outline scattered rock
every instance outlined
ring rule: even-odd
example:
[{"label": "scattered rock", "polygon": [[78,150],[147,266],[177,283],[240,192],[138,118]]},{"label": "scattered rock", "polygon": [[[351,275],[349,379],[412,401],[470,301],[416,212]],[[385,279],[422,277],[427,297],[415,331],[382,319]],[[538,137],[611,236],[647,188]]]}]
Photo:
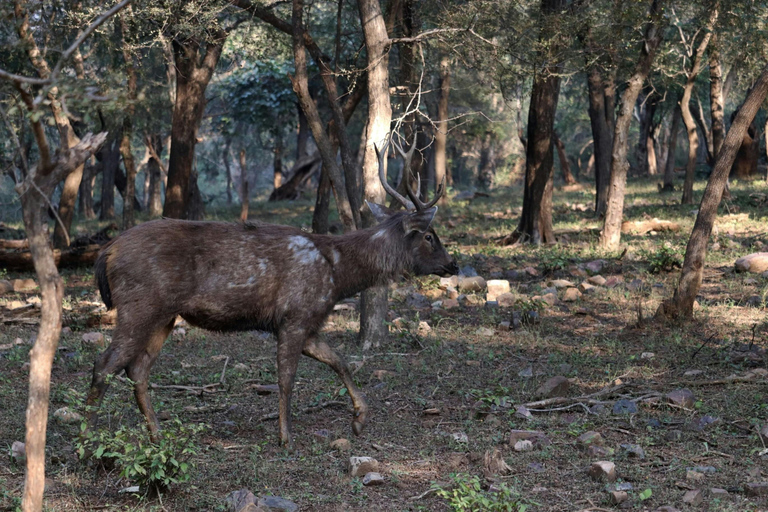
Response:
[{"label": "scattered rock", "polygon": [[458,290],[463,293],[479,292],[486,288],[486,280],[479,276],[475,276],[473,277],[459,277]]},{"label": "scattered rock", "polygon": [[594,260],[584,265],[585,269],[591,274],[599,274],[603,269],[607,263],[604,259],[597,259],[599,260]]},{"label": "scattered rock", "polygon": [[562,279],[557,279],[559,280],[553,280],[549,282],[549,286],[551,286],[557,289],[567,288],[576,286],[575,285],[575,284],[570,281]]},{"label": "scattered rock", "polygon": [[710,488],[709,493],[713,496],[723,496],[729,494],[727,490],[720,488]]},{"label": "scattered rock", "polygon": [[705,372],[701,371],[703,370],[693,369],[685,372],[684,375],[686,377],[691,377],[701,375]]},{"label": "scattered rock", "polygon": [[443,295],[442,290],[438,289],[428,289],[430,290],[425,290],[423,294],[431,300],[441,299],[442,295]]},{"label": "scattered rock", "polygon": [[466,433],[462,432],[457,432],[452,434],[451,433],[451,438],[456,442],[460,444],[468,444],[468,437]]},{"label": "scattered rock", "polygon": [[717,469],[713,466],[696,466],[687,468],[685,469],[688,471],[690,470],[705,474],[713,474],[717,472]]},{"label": "scattered rock", "polygon": [[321,430],[314,431],[313,434],[314,440],[321,443],[325,443],[329,441],[330,436],[330,432],[326,429],[319,429]]},{"label": "scattered rock", "polygon": [[587,448],[586,452],[589,457],[592,458],[604,459],[612,457],[614,454],[614,450],[611,448],[603,446],[591,445]]},{"label": "scattered rock", "polygon": [[625,280],[623,278],[622,276],[611,276],[606,280],[605,285],[605,287],[610,288],[614,288]]},{"label": "scattered rock", "polygon": [[474,333],[479,336],[490,337],[492,336],[496,333],[493,329],[485,327],[481,327]]},{"label": "scattered rock", "polygon": [[455,275],[448,277],[441,277],[439,287],[442,289],[447,291],[450,287],[451,288],[457,289],[459,281],[459,277]]},{"label": "scattered rock", "polygon": [[745,305],[749,307],[754,307],[758,308],[763,306],[763,300],[762,296],[758,295],[751,295],[746,301]]},{"label": "scattered rock", "polygon": [[558,397],[562,397],[566,395],[569,389],[571,384],[570,380],[563,376],[556,376],[549,379],[538,388],[535,394],[537,396],[545,398]]},{"label": "scattered rock", "polygon": [[227,497],[225,501],[228,512],[254,512],[257,508],[255,495],[248,489],[243,489],[231,492]]},{"label": "scattered rock", "polygon": [[703,473],[697,471],[691,470],[687,470],[686,473],[686,480],[692,482],[696,483],[701,482],[704,480],[705,476]]},{"label": "scattered rock", "polygon": [[515,416],[524,419],[528,420],[532,420],[533,416],[531,412],[524,406],[520,405],[521,406],[517,406],[515,412]]},{"label": "scattered rock", "polygon": [[692,408],[695,403],[695,397],[692,391],[686,388],[684,388],[671,391],[666,397],[669,403],[682,407],[687,408]]},{"label": "scattered rock", "polygon": [[629,497],[627,492],[623,491],[610,491],[611,501],[612,505],[618,505],[628,500]]},{"label": "scattered rock", "polygon": [[589,431],[584,433],[577,437],[576,443],[580,448],[585,449],[592,445],[600,446],[604,445],[604,439],[599,432]]},{"label": "scattered rock", "polygon": [[532,277],[537,277],[539,274],[538,270],[533,267],[529,266],[524,268],[523,271],[525,273]]},{"label": "scattered rock", "polygon": [[426,321],[420,321],[418,325],[417,331],[419,335],[424,336],[428,334],[432,329]]},{"label": "scattered rock", "polygon": [[467,306],[478,306],[486,304],[484,298],[479,295],[469,294],[471,295],[460,294],[457,300],[461,304]]},{"label": "scattered rock", "polygon": [[636,444],[621,444],[621,447],[629,458],[634,458],[642,460],[646,459],[645,458],[645,453],[642,447]]},{"label": "scattered rock", "polygon": [[598,415],[600,416],[607,415],[608,411],[606,407],[602,404],[596,404],[589,408],[590,415],[591,414]]},{"label": "scattered rock", "polygon": [[734,265],[736,271],[741,272],[762,273],[768,270],[768,252],[760,252],[747,255],[736,260]]},{"label": "scattered rock", "polygon": [[497,300],[499,306],[505,308],[514,306],[516,302],[516,296],[509,292],[500,295],[496,297],[496,302]]},{"label": "scattered rock", "polygon": [[99,332],[89,332],[82,335],[82,341],[89,345],[100,347],[105,347],[105,337],[103,333]]},{"label": "scattered rock", "polygon": [[642,352],[640,358],[644,360],[649,360],[654,358],[655,357],[655,353],[651,352]]},{"label": "scattered rock", "polygon": [[18,292],[34,290],[38,286],[34,279],[27,278],[29,279],[16,279],[11,281],[12,287],[13,287],[13,291]]},{"label": "scattered rock", "polygon": [[344,452],[351,450],[351,444],[349,440],[345,438],[340,438],[331,442],[329,446],[332,449]]},{"label": "scattered rock", "polygon": [[384,478],[380,473],[376,472],[369,472],[364,476],[363,481],[363,486],[378,486],[384,484]]},{"label": "scattered rock", "polygon": [[[519,441],[529,441],[533,444],[539,444],[543,442],[539,440],[545,439],[546,435],[542,431],[526,430],[511,430],[509,437],[509,445],[514,447]],[[544,441],[543,444],[549,444]]]},{"label": "scattered rock", "polygon": [[505,280],[500,280],[490,280],[486,282],[487,290],[487,300],[496,300],[497,297],[503,294],[510,292],[510,285],[509,281]]},{"label": "scattered rock", "polygon": [[410,307],[416,309],[423,309],[431,307],[431,300],[424,295],[416,292],[412,292],[406,299],[406,304]]},{"label": "scattered rock", "polygon": [[627,290],[632,291],[637,291],[642,288],[643,284],[643,280],[635,278],[637,279],[634,279],[630,282],[626,284],[626,286]]},{"label": "scattered rock", "polygon": [[578,290],[582,293],[592,293],[596,290],[595,286],[585,281],[580,284],[579,283]]},{"label": "scattered rock", "polygon": [[563,302],[573,302],[578,300],[583,294],[576,288],[567,288],[562,298]]},{"label": "scattered rock", "polygon": [[511,326],[511,322],[509,321],[502,321],[497,325],[497,329],[501,331],[506,331],[510,330]]},{"label": "scattered rock", "polygon": [[0,280],[0,295],[3,295],[9,292],[13,291],[13,285],[10,281],[6,280]]},{"label": "scattered rock", "polygon": [[685,503],[692,506],[696,506],[700,505],[703,501],[703,496],[701,490],[697,489],[693,489],[695,490],[690,490],[685,493],[682,500]]},{"label": "scattered rock", "polygon": [[618,415],[637,414],[638,410],[636,403],[630,400],[626,399],[620,399],[613,404],[612,411],[613,415]]},{"label": "scattered rock", "polygon": [[378,472],[379,468],[379,464],[377,460],[370,457],[353,457],[355,456],[349,458],[349,466],[350,476],[355,477],[362,477],[371,472]]},{"label": "scattered rock", "polygon": [[598,461],[593,463],[592,463],[588,471],[589,476],[594,480],[600,481],[615,482],[617,476],[614,462],[606,461]]},{"label": "scattered rock", "polygon": [[[546,293],[539,297],[538,298],[545,303],[550,306],[554,306],[558,301],[557,295],[554,293]],[[534,297],[535,300],[538,297]]]},{"label": "scattered rock", "polygon": [[26,454],[25,443],[18,441],[14,441],[11,448],[11,457],[14,462],[18,465],[23,465],[26,460]]},{"label": "scattered rock", "polygon": [[588,283],[593,285],[594,286],[605,286],[606,282],[606,280],[603,276],[599,275],[595,275],[593,276],[588,278],[587,281]]},{"label": "scattered rock", "polygon": [[441,305],[442,309],[453,309],[459,307],[459,302],[455,299],[449,298],[443,300]]},{"label": "scattered rock", "polygon": [[457,299],[459,295],[459,293],[457,289],[453,287],[449,287],[445,292],[446,297],[453,300]]},{"label": "scattered rock", "polygon": [[744,488],[746,495],[751,497],[768,496],[768,483],[762,482],[760,483],[749,483],[745,484]]},{"label": "scattered rock", "polygon": [[258,507],[265,512],[296,512],[299,510],[299,506],[291,501],[277,496],[265,496],[259,498],[257,503]]},{"label": "scattered rock", "polygon": [[66,406],[59,409],[54,412],[54,416],[60,423],[65,424],[73,424],[82,422],[83,418],[78,412],[72,411]]},{"label": "scattered rock", "polygon": [[709,415],[705,415],[698,418],[693,419],[687,424],[688,428],[692,431],[699,432],[704,430],[711,425],[720,421],[720,419]]},{"label": "scattered rock", "polygon": [[461,279],[461,277],[473,277],[478,276],[478,275],[475,269],[469,265],[460,268],[459,274],[458,278]]},{"label": "scattered rock", "polygon": [[530,451],[534,448],[533,442],[527,439],[517,441],[514,445],[514,450],[518,452]]}]

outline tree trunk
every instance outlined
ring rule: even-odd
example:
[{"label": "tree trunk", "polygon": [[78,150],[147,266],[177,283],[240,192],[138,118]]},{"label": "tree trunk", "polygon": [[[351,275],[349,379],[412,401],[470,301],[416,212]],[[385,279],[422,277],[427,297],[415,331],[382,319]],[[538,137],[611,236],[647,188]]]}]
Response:
[{"label": "tree trunk", "polygon": [[[388,54],[389,39],[380,6],[379,0],[358,0],[359,15],[365,42],[368,65],[368,118],[365,129],[367,138],[363,163],[363,195],[365,200],[382,204],[387,197],[379,178],[378,161],[374,146],[382,147],[389,132],[392,112],[389,93]],[[365,350],[378,345],[388,334],[385,322],[387,307],[387,287],[367,289],[361,295],[361,325],[359,342]],[[362,217],[364,226],[372,226],[375,222],[367,207]]]},{"label": "tree trunk", "polygon": [[102,183],[100,201],[101,205],[100,210],[100,220],[113,220],[115,217],[115,180],[120,161],[119,142],[121,138],[119,129],[113,138],[111,138],[104,146],[100,152],[102,156]]},{"label": "tree trunk", "polygon": [[230,154],[231,140],[227,138],[224,148],[222,152],[222,157],[225,168],[226,174],[226,187],[227,205],[232,205],[232,192],[233,184],[231,168],[230,161]]},{"label": "tree trunk", "polygon": [[481,144],[480,156],[478,164],[477,187],[483,190],[487,191],[492,189],[494,185],[496,168],[495,145],[495,138],[491,131],[486,131]]},{"label": "tree trunk", "polygon": [[96,172],[95,166],[87,163],[84,167],[83,176],[78,194],[79,208],[80,215],[87,220],[91,220],[96,218],[93,203],[93,184]]},{"label": "tree trunk", "polygon": [[[756,174],[759,155],[759,142],[757,138],[756,128],[753,122],[748,128],[744,134],[743,139],[731,171],[731,176],[738,179],[746,179]],[[736,112],[733,113],[735,118]]]},{"label": "tree trunk", "polygon": [[602,248],[610,250],[617,250],[620,242],[621,229],[627,173],[629,166],[627,159],[628,141],[628,134],[634,105],[649,71],[662,37],[662,31],[659,25],[661,18],[661,10],[658,0],[654,0],[651,6],[650,14],[651,18],[647,24],[644,33],[644,40],[638,61],[626,88],[622,94],[619,113],[615,125],[611,161],[611,173],[606,212],[603,229],[598,243]]},{"label": "tree trunk", "polygon": [[204,220],[205,216],[205,207],[202,195],[198,185],[198,175],[197,171],[194,167],[190,175],[189,190],[189,196],[186,202],[187,205],[184,218],[190,220]]},{"label": "tree trunk", "polygon": [[273,185],[275,190],[281,186],[282,182],[282,163],[283,143],[281,135],[276,133],[275,137],[273,153]]},{"label": "tree trunk", "polygon": [[299,119],[297,132],[296,151],[296,159],[297,161],[308,154],[308,150],[307,148],[311,133],[309,129],[307,119],[300,105],[297,105],[298,109],[298,119]]},{"label": "tree trunk", "polygon": [[170,156],[168,166],[168,178],[163,216],[173,218],[185,218],[190,192],[190,178],[194,161],[197,131],[205,108],[205,91],[221,54],[226,34],[219,33],[214,41],[207,43],[202,60],[198,56],[202,44],[199,40],[181,39],[174,39],[172,43],[176,78],[176,92],[172,120]]},{"label": "tree trunk", "polygon": [[557,150],[564,181],[568,185],[578,183],[571,171],[570,164],[566,154],[564,144],[557,134],[553,132],[555,146]]},{"label": "tree trunk", "polygon": [[693,314],[693,305],[702,283],[707,245],[717,213],[717,209],[727,181],[729,172],[747,130],[768,93],[768,67],[765,67],[734,120],[721,148],[714,168],[711,174],[701,202],[695,224],[688,243],[680,279],[672,299],[664,301],[657,312],[658,318],[690,318]]},{"label": "tree trunk", "polygon": [[122,50],[128,79],[127,88],[127,98],[128,102],[123,122],[122,139],[120,145],[120,149],[126,173],[126,185],[123,197],[124,201],[123,212],[123,231],[135,225],[134,214],[135,185],[136,177],[136,167],[131,146],[131,138],[133,134],[133,118],[135,111],[135,103],[137,92],[137,76],[133,58],[126,42],[127,26],[125,22],[125,15],[119,16],[122,40]]},{"label": "tree trunk", "polygon": [[674,108],[672,119],[667,151],[667,156],[665,164],[663,191],[670,192],[674,190],[674,173],[676,157],[677,138],[679,131],[679,124],[681,116],[679,104]]},{"label": "tree trunk", "polygon": [[[450,86],[450,60],[446,57],[442,57],[440,65],[440,93],[438,102],[437,117],[435,124],[435,146],[434,151],[435,173],[435,185],[438,186],[444,178],[449,185],[453,185],[452,175],[446,164],[446,149],[448,125],[448,114]],[[441,198],[441,204],[446,203],[447,195]]]},{"label": "tree trunk", "polygon": [[608,99],[606,93],[607,89],[604,84],[603,73],[600,67],[594,65],[590,70],[587,77],[589,104],[589,114],[594,143],[593,148],[596,190],[595,213],[596,217],[602,217],[605,212],[607,201],[607,195],[610,172],[610,164],[612,140],[612,130],[609,120],[613,118],[613,109],[608,111]]},{"label": "tree trunk", "polygon": [[159,134],[153,134],[147,136],[146,142],[151,151],[151,157],[147,165],[147,172],[150,180],[149,187],[148,204],[147,206],[150,217],[154,218],[160,216],[162,212],[162,189],[163,181],[162,177],[163,171],[163,164],[159,156],[162,152],[163,148],[163,137]]},{"label": "tree trunk", "polygon": [[710,102],[713,149],[713,158],[716,160],[725,138],[724,109],[724,103],[722,77],[722,73],[719,48],[719,39],[716,32],[714,33],[710,42],[709,51],[710,85]]},{"label": "tree trunk", "polygon": [[313,213],[312,228],[312,232],[318,234],[324,234],[328,233],[329,227],[328,219],[330,207],[331,184],[329,176],[324,166],[322,167],[317,192],[315,207]]},{"label": "tree trunk", "polygon": [[241,172],[241,206],[240,219],[243,223],[248,219],[249,209],[249,185],[247,177],[247,166],[245,149],[241,149],[239,153],[239,161]]}]

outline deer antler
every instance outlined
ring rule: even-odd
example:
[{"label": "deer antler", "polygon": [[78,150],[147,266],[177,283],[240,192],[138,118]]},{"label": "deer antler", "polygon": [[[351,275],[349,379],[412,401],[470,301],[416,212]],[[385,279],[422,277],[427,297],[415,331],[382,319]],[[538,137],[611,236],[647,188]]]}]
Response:
[{"label": "deer antler", "polygon": [[380,180],[386,192],[388,193],[399,202],[408,210],[414,210],[414,204],[400,194],[388,183],[385,168],[385,161],[390,142],[391,142],[391,134],[388,134],[383,148],[381,152],[374,143],[374,148],[377,156]]},{"label": "deer antler", "polygon": [[420,192],[421,183],[420,176],[418,172],[416,178],[417,186],[415,193],[410,186],[411,166],[411,162],[417,146],[417,131],[414,129],[413,142],[410,148],[406,154],[397,142],[393,142],[397,150],[404,159],[404,167],[403,180],[406,180],[405,185],[406,191],[414,206],[417,211],[424,210],[432,207],[439,201],[445,190],[445,175],[439,186],[433,199],[426,204],[419,199],[421,191]]}]

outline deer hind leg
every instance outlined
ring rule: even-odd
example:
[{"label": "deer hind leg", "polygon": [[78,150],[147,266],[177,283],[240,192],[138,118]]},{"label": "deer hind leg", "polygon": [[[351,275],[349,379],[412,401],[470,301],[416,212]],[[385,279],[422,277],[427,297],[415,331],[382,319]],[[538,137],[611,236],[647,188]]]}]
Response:
[{"label": "deer hind leg", "polygon": [[278,372],[279,402],[279,427],[280,443],[290,449],[294,448],[291,433],[291,399],[294,382],[301,351],[307,337],[307,333],[300,329],[282,328],[278,334],[277,360]]},{"label": "deer hind leg", "polygon": [[149,373],[161,350],[164,342],[173,328],[175,320],[171,320],[168,324],[158,328],[150,334],[148,342],[143,351],[139,352],[128,364],[126,371],[128,377],[134,384],[134,394],[138,407],[146,419],[147,425],[152,441],[156,441],[159,430],[159,424],[148,393],[149,379]]},{"label": "deer hind leg", "polygon": [[348,391],[354,407],[354,417],[352,423],[353,432],[359,436],[368,419],[368,408],[363,395],[356,387],[353,380],[350,372],[344,360],[325,342],[312,336],[307,342],[303,350],[304,354],[328,365],[337,373],[342,380]]}]

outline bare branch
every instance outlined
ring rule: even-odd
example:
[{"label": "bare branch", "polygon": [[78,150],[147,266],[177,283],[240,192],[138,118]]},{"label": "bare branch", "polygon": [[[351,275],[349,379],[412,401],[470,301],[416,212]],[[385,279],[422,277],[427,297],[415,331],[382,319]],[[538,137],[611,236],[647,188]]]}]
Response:
[{"label": "bare branch", "polygon": [[[24,152],[19,140],[11,123],[4,108],[0,105],[0,116],[2,116],[5,125],[9,132],[19,154],[21,162],[21,166],[23,175],[22,178],[28,174],[28,166]],[[14,172],[14,180],[16,178]]]}]

